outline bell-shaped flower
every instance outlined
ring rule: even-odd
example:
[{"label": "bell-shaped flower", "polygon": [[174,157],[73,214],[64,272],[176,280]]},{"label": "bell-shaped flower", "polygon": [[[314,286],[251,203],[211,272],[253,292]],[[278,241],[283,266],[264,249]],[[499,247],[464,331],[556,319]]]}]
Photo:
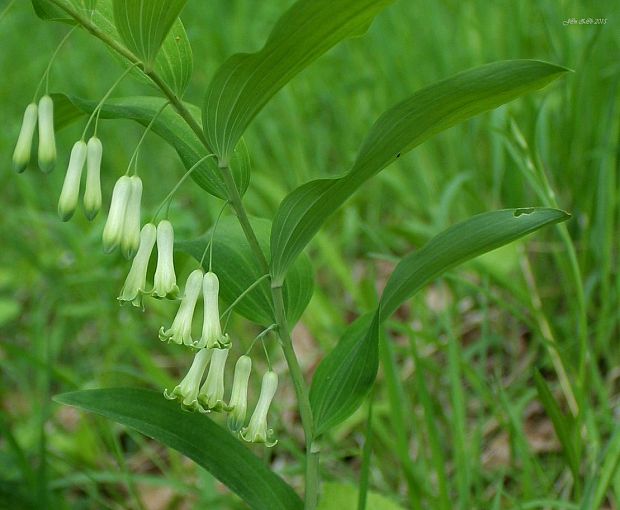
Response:
[{"label": "bell-shaped flower", "polygon": [[218,277],[212,272],[208,272],[204,275],[203,282],[203,290],[204,312],[202,335],[199,341],[195,343],[194,347],[199,348],[213,348],[220,349],[230,347],[230,340],[228,334],[222,334],[218,306],[219,282]]},{"label": "bell-shaped flower", "polygon": [[82,171],[87,155],[87,146],[85,142],[81,140],[74,144],[71,153],[67,172],[64,181],[58,204],[58,212],[59,216],[62,221],[68,221],[72,216],[77,206],[79,194]]},{"label": "bell-shaped flower", "polygon": [[162,326],[159,331],[159,336],[160,340],[193,346],[193,341],[191,335],[192,321],[196,304],[202,288],[203,272],[201,269],[195,269],[189,276],[186,283],[184,292],[179,309],[171,327],[166,330]]},{"label": "bell-shaped flower", "polygon": [[202,377],[212,355],[212,350],[203,349],[198,351],[190,368],[187,374],[181,382],[169,393],[167,389],[164,392],[165,398],[172,400],[176,399],[180,400],[183,407],[189,410],[195,410],[204,411],[197,400]]},{"label": "bell-shaped flower", "polygon": [[137,176],[130,177],[131,185],[131,191],[127,205],[120,245],[121,245],[121,251],[128,260],[136,253],[140,241],[141,207],[142,183],[141,179]]},{"label": "bell-shaped flower", "polygon": [[251,372],[252,362],[250,356],[244,355],[238,358],[235,368],[231,396],[228,406],[230,410],[227,421],[228,426],[231,431],[237,433],[244,426],[247,408],[247,393],[249,377]]},{"label": "bell-shaped flower", "polygon": [[94,219],[100,210],[102,202],[102,198],[100,178],[100,171],[102,156],[102,144],[99,138],[93,136],[89,140],[87,146],[87,172],[85,190],[83,201],[83,207],[85,215],[89,221]]},{"label": "bell-shaped flower", "polygon": [[205,382],[200,390],[198,397],[198,401],[202,406],[208,410],[220,411],[228,409],[223,400],[224,398],[224,373],[226,361],[229,353],[229,349],[206,349],[213,351],[210,367]]},{"label": "bell-shaped flower", "polygon": [[278,383],[278,378],[276,373],[272,371],[267,371],[263,377],[259,399],[255,409],[250,419],[248,427],[242,429],[241,436],[246,442],[263,443],[269,447],[274,446],[278,440],[272,440],[273,434],[273,430],[267,428],[267,416],[269,408],[277,389]]},{"label": "bell-shaped flower", "polygon": [[128,202],[131,194],[131,178],[127,176],[122,176],[117,181],[114,187],[109,211],[102,237],[104,249],[105,253],[110,253],[119,245],[121,240]]},{"label": "bell-shaped flower", "polygon": [[38,108],[36,103],[31,103],[26,107],[19,135],[13,155],[13,165],[16,172],[21,173],[26,169],[29,163],[31,154],[33,137],[35,129],[37,124]]},{"label": "bell-shaped flower", "polygon": [[156,240],[156,227],[151,223],[145,224],[140,233],[140,240],[138,250],[134,258],[129,272],[120,294],[118,300],[126,302],[132,302],[133,306],[142,307],[142,295],[146,293],[146,278],[149,260]]},{"label": "bell-shaped flower", "polygon": [[54,107],[52,99],[49,95],[45,95],[39,100],[38,111],[39,138],[38,145],[38,163],[41,170],[46,173],[51,172],[54,168],[56,160],[56,150],[54,126],[54,115],[53,111]]},{"label": "bell-shaped flower", "polygon": [[167,220],[161,220],[157,227],[157,250],[158,250],[156,271],[154,277],[153,297],[162,298],[166,297],[173,298],[177,296],[179,290],[177,285],[173,259],[174,237],[174,232],[172,224]]}]

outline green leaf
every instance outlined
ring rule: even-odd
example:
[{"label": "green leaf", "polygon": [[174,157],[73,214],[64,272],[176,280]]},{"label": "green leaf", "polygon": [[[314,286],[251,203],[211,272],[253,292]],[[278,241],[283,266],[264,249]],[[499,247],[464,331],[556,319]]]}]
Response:
[{"label": "green leaf", "polygon": [[310,392],[310,401],[313,413],[316,434],[320,435],[352,414],[359,406],[370,389],[375,379],[378,367],[378,345],[380,330],[380,325],[377,315],[370,313],[360,317],[347,328],[335,348],[318,366],[313,379]]},{"label": "green leaf", "polygon": [[32,0],[33,9],[35,13],[40,19],[48,21],[55,21],[69,23],[74,23],[73,19],[61,9],[47,0]]},{"label": "green leaf", "polygon": [[256,53],[232,55],[218,70],[208,88],[204,104],[204,129],[210,146],[223,162],[227,163],[233,149],[249,124],[271,97],[304,68],[343,39],[364,33],[376,15],[394,0],[299,0],[278,20],[263,48]]},{"label": "green leaf", "polygon": [[484,253],[488,252],[513,241],[545,226],[567,220],[571,216],[562,210],[546,208],[528,208],[526,209],[506,209],[479,214],[449,228],[432,239],[421,249],[403,258],[391,274],[381,297],[381,321],[386,320],[404,301],[412,296],[426,284],[451,268]]},{"label": "green leaf", "polygon": [[378,366],[378,342],[382,324],[405,300],[410,298],[426,284],[449,269],[472,258],[513,241],[544,226],[560,222],[569,218],[568,214],[560,210],[544,208],[502,210],[480,214],[451,227],[435,237],[421,249],[403,258],[389,278],[375,313],[363,316],[349,327],[336,347],[319,365],[312,382],[310,397],[317,434],[322,433],[345,419],[357,409],[370,389],[375,379]]},{"label": "green leaf", "polygon": [[126,46],[146,64],[147,69],[152,67],[159,50],[185,5],[187,0],[113,0],[113,14],[116,27]]},{"label": "green leaf", "polygon": [[[321,497],[317,510],[357,510],[358,496],[358,488],[352,484],[328,482],[321,485]],[[366,508],[370,510],[376,509],[381,510],[402,510],[402,507],[390,499],[374,491],[369,491]]]},{"label": "green leaf", "polygon": [[[114,20],[112,0],[47,0],[32,0],[35,11],[40,18],[47,20],[66,22],[74,24],[76,21],[83,25],[93,26],[108,37],[124,45]],[[182,97],[191,76],[193,65],[192,50],[181,20],[176,18],[156,57],[153,67],[155,71],[175,93],[178,97]],[[137,69],[131,75],[146,83],[151,84],[150,80],[141,70]],[[114,53],[114,55],[122,59],[123,63],[128,63],[125,59]]]},{"label": "green leaf", "polygon": [[57,93],[52,93],[51,96],[54,103],[54,127],[56,131],[58,131],[78,120],[85,117],[85,114],[83,110],[79,108],[70,101],[66,95]]},{"label": "green leaf", "polygon": [[541,88],[564,73],[566,69],[547,63],[529,60],[515,60],[494,63],[468,70],[416,92],[413,96],[395,106],[382,115],[371,128],[352,168],[344,177],[311,181],[296,189],[283,200],[275,216],[271,242],[272,250],[272,273],[276,283],[281,279],[290,265],[316,233],[327,218],[336,210],[365,182],[398,158],[433,135],[475,115],[510,101],[527,92]]},{"label": "green leaf", "polygon": [[57,21],[71,24],[75,24],[75,20],[61,8],[54,4],[60,3],[72,9],[89,14],[94,11],[98,0],[58,0],[55,2],[48,0],[31,0],[35,13],[40,18],[47,21]]},{"label": "green leaf", "polygon": [[[182,118],[169,106],[159,116],[152,127],[153,132],[160,136],[176,149],[185,167],[189,169],[207,154],[203,144]],[[101,118],[121,118],[132,119],[146,126],[166,101],[162,98],[145,96],[139,96],[108,100],[101,109]],[[202,163],[192,172],[191,177],[204,189],[211,194],[222,199],[226,199],[226,189],[214,158],[209,158]],[[241,140],[235,152],[231,167],[238,189],[243,194],[249,185],[250,171],[250,162],[245,142]],[[69,97],[65,99],[86,113],[91,113],[97,103],[74,97]],[[198,121],[200,120],[200,110],[195,106],[186,102],[186,106]],[[57,98],[63,95],[57,94]]]},{"label": "green leaf", "polygon": [[537,369],[533,375],[539,398],[544,407],[547,414],[551,420],[556,434],[562,446],[562,452],[572,473],[575,483],[579,483],[581,479],[580,470],[580,457],[574,436],[576,424],[575,419],[571,416],[567,416],[562,412],[558,403],[549,389],[546,382]]},{"label": "green leaf", "polygon": [[173,25],[169,35],[165,40],[155,60],[155,72],[162,77],[165,82],[171,87],[178,97],[182,97],[191,78],[193,67],[193,57],[191,47],[183,24],[179,18]]},{"label": "green leaf", "polygon": [[[228,216],[221,218],[214,235],[213,256],[213,269],[220,281],[220,297],[227,308],[248,288],[262,276],[259,266],[236,218]],[[305,256],[299,259],[288,274],[283,287],[285,306],[290,324],[295,324],[305,309],[312,295],[313,287],[313,276],[311,264]],[[267,327],[275,322],[270,283],[267,279],[247,293],[235,307],[235,311],[251,321]],[[200,260],[210,238],[210,232],[201,238],[193,241],[178,242],[176,248]],[[251,222],[263,252],[268,255],[268,244],[271,226],[271,222],[265,219],[251,218]],[[205,270],[208,270],[209,261],[208,254],[205,258]]]},{"label": "green leaf", "polygon": [[264,462],[253,454],[246,446],[203,414],[186,412],[176,402],[167,400],[160,393],[148,390],[118,388],[81,391],[62,394],[53,398],[57,402],[95,413],[129,427],[182,453],[206,469],[245,501],[252,509],[268,509],[297,510],[303,507],[301,500],[289,485],[267,468]]}]

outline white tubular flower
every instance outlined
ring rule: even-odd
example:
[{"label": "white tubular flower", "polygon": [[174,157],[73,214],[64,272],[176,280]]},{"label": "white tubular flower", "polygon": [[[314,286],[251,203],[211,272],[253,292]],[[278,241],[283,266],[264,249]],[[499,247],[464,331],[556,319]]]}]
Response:
[{"label": "white tubular flower", "polygon": [[131,185],[131,192],[127,204],[120,245],[121,245],[121,251],[128,260],[136,253],[140,240],[140,228],[141,220],[140,213],[142,189],[142,180],[137,176],[130,177]]},{"label": "white tubular flower", "polygon": [[195,269],[189,276],[186,283],[183,297],[179,309],[171,327],[165,331],[163,326],[159,331],[159,337],[161,341],[174,342],[178,344],[193,345],[193,341],[191,337],[192,321],[196,304],[202,288],[203,272],[201,269]]},{"label": "white tubular flower", "polygon": [[16,172],[20,173],[24,171],[29,164],[32,146],[33,137],[37,122],[38,108],[36,103],[31,103],[26,107],[19,135],[13,155],[13,165]]},{"label": "white tubular flower", "polygon": [[227,425],[232,432],[237,433],[244,426],[247,407],[247,394],[248,382],[251,371],[252,363],[251,358],[246,355],[242,355],[238,360],[235,366],[233,384],[231,392],[231,396],[228,407],[230,411],[227,421]]},{"label": "white tubular flower", "polygon": [[263,377],[262,381],[261,390],[258,402],[250,420],[248,427],[241,429],[241,436],[246,442],[263,443],[269,447],[274,446],[278,440],[272,440],[273,430],[267,428],[267,416],[269,407],[276,392],[278,384],[278,378],[276,373],[272,371],[267,371]]},{"label": "white tubular flower", "polygon": [[114,187],[108,217],[104,229],[102,238],[105,253],[110,253],[120,244],[126,212],[127,206],[131,192],[131,181],[129,176],[123,176],[119,178]]},{"label": "white tubular flower", "polygon": [[167,388],[164,392],[165,398],[172,400],[176,399],[180,400],[183,407],[189,410],[198,410],[204,412],[204,410],[197,401],[198,394],[202,378],[207,365],[212,355],[212,351],[205,349],[198,351],[190,368],[187,374],[180,384],[175,387],[169,394]]},{"label": "white tubular flower", "polygon": [[227,358],[229,353],[229,349],[207,349],[213,351],[211,363],[205,382],[200,390],[198,397],[198,401],[202,406],[208,410],[220,411],[228,409],[224,402],[224,371]]},{"label": "white tubular flower", "polygon": [[156,239],[156,227],[150,223],[145,224],[140,233],[140,239],[138,251],[132,262],[131,268],[122,289],[118,300],[127,302],[131,301],[134,306],[142,307],[142,295],[146,293],[146,277],[149,261]]},{"label": "white tubular flower", "polygon": [[85,191],[83,201],[83,207],[85,215],[89,221],[94,219],[100,210],[102,202],[102,198],[100,178],[100,171],[102,156],[102,144],[99,138],[93,136],[89,140],[87,146],[87,171]]},{"label": "white tubular flower", "polygon": [[85,142],[81,140],[74,144],[71,153],[67,172],[64,181],[58,204],[58,212],[59,216],[62,221],[68,221],[72,216],[77,206],[79,194],[82,171],[86,159],[87,151],[87,147]]},{"label": "white tubular flower", "polygon": [[172,224],[166,220],[161,220],[157,227],[157,244],[158,254],[156,271],[154,277],[154,281],[153,296],[160,298],[168,297],[173,298],[177,296],[179,290],[176,281],[173,256],[174,240],[174,233]]},{"label": "white tubular flower", "polygon": [[213,348],[217,349],[228,348],[230,344],[229,336],[222,334],[220,322],[218,303],[219,287],[219,281],[216,275],[211,272],[204,274],[203,283],[204,319],[201,339],[193,346],[197,348]]},{"label": "white tubular flower", "polygon": [[56,158],[56,150],[54,126],[53,102],[49,94],[40,98],[38,109],[39,139],[38,146],[38,163],[40,168],[43,172],[48,173],[54,169]]}]

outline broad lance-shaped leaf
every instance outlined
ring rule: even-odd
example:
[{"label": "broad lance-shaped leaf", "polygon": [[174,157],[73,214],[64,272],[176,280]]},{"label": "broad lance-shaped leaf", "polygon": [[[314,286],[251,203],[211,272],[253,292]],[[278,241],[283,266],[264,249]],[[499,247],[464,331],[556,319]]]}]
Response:
[{"label": "broad lance-shaped leaf", "polygon": [[[158,117],[152,127],[153,131],[175,148],[187,170],[207,154],[203,144],[180,116],[169,105]],[[101,118],[121,118],[132,119],[146,126],[166,101],[162,98],[145,96],[109,99],[101,109]],[[214,158],[209,158],[202,163],[192,172],[191,177],[206,191],[219,198],[226,199],[226,189]],[[234,154],[231,167],[237,186],[242,194],[248,189],[250,175],[250,160],[245,143],[242,138]],[[73,97],[68,97],[61,94],[54,94],[54,99],[67,113],[65,124],[76,119],[75,111],[68,106],[67,102],[87,113],[91,113],[97,103]],[[200,120],[200,109],[194,105],[184,103],[198,121]]]},{"label": "broad lance-shaped leaf", "polygon": [[480,214],[451,227],[430,240],[423,248],[403,258],[389,278],[375,313],[364,316],[349,327],[336,347],[320,364],[313,379],[310,396],[317,433],[322,433],[347,418],[362,402],[374,382],[378,365],[378,344],[381,324],[406,300],[412,296],[426,284],[447,270],[476,256],[509,243],[544,226],[564,221],[570,217],[565,211],[546,208],[502,210]]},{"label": "broad lance-shaped leaf", "polygon": [[128,48],[145,62],[147,68],[151,67],[160,48],[173,25],[188,0],[113,0],[113,11],[115,24],[120,35]]},{"label": "broad lance-shaped leaf", "polygon": [[[220,281],[220,296],[226,308],[232,304],[239,296],[262,276],[255,256],[248,243],[236,218],[231,215],[221,218],[214,235],[213,252],[213,271],[217,274]],[[285,306],[289,323],[295,324],[305,309],[312,295],[313,289],[313,274],[311,265],[307,257],[300,257],[292,267],[288,274],[283,287]],[[269,280],[265,280],[244,296],[235,306],[235,311],[249,320],[264,326],[275,323]],[[251,223],[263,252],[269,257],[269,241],[271,222],[265,219],[251,218]],[[210,238],[210,231],[204,237],[195,240],[176,243],[176,249],[188,253],[199,261]],[[209,265],[208,255],[204,262],[206,271]]]},{"label": "broad lance-shaped leaf", "polygon": [[98,414],[129,427],[182,453],[204,468],[244,500],[252,509],[301,510],[304,504],[291,487],[272,471],[243,444],[205,415],[184,411],[178,403],[165,399],[161,393],[143,389],[125,388],[73,391],[54,397],[54,401]]},{"label": "broad lance-shaped leaf", "polygon": [[255,53],[233,55],[218,69],[207,90],[203,111],[204,130],[210,146],[224,164],[228,163],[231,152],[249,124],[271,97],[304,68],[343,39],[364,33],[376,15],[394,0],[298,0],[278,21],[263,48]]},{"label": "broad lance-shaped leaf", "polygon": [[317,435],[321,434],[350,416],[359,406],[375,380],[378,367],[378,348],[380,325],[378,318],[374,314],[370,313],[360,317],[346,329],[336,347],[319,365],[313,377],[310,393],[310,401]]},{"label": "broad lance-shaped leaf", "polygon": [[[37,15],[44,20],[59,21],[73,24],[76,22],[94,31],[101,33],[124,46],[126,45],[117,29],[114,19],[112,0],[32,0],[33,6]],[[155,71],[175,93],[178,97],[182,97],[191,76],[193,68],[193,60],[191,47],[181,20],[177,18],[167,30],[167,35],[163,40],[155,57],[154,66]],[[151,84],[151,81],[137,68],[131,75]],[[127,60],[119,56],[125,64]],[[136,55],[136,59],[140,59],[140,55]]]},{"label": "broad lance-shaped leaf", "polygon": [[281,280],[289,266],[316,233],[327,218],[366,181],[401,156],[433,135],[477,114],[504,104],[529,91],[541,88],[565,72],[564,68],[543,62],[528,60],[515,60],[494,63],[468,70],[421,90],[384,113],[371,128],[352,168],[344,177],[311,181],[296,189],[283,200],[275,216],[271,239],[272,253],[272,274],[276,283]]},{"label": "broad lance-shaped leaf", "polygon": [[447,229],[435,237],[419,250],[403,258],[396,267],[389,278],[381,298],[381,321],[385,320],[406,300],[412,296],[426,284],[447,270],[465,261],[509,243],[544,226],[567,220],[571,216],[564,211],[548,208],[519,208],[494,211],[480,214]]}]

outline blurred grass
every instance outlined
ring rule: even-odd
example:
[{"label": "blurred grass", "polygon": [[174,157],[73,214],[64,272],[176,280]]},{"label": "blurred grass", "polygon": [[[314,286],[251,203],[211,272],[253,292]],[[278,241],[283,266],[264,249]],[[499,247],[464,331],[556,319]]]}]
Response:
[{"label": "blurred grass", "polygon": [[[618,440],[606,447],[616,430],[620,386],[618,234],[620,230],[619,4],[613,1],[517,2],[401,0],[378,17],[366,37],[346,41],[311,66],[274,98],[252,125],[247,135],[254,171],[245,202],[251,214],[270,217],[285,194],[303,181],[347,171],[368,128],[381,112],[416,89],[468,67],[499,59],[536,58],[566,66],[576,71],[552,87],[445,132],[395,163],[337,213],[309,248],[319,282],[295,338],[309,376],[321,355],[335,344],[344,325],[371,304],[395,260],[460,218],[494,208],[537,205],[552,199],[574,215],[567,227],[571,245],[558,229],[541,232],[529,241],[488,255],[434,284],[401,310],[385,341],[373,412],[373,447],[368,486],[412,508],[619,508]],[[235,508],[241,505],[210,477],[173,452],[114,425],[50,403],[50,395],[76,388],[144,385],[161,389],[175,384],[189,366],[190,353],[159,343],[155,332],[173,316],[175,304],[151,301],[144,313],[119,307],[115,299],[128,266],[119,256],[104,256],[100,247],[103,213],[91,225],[79,216],[65,225],[56,218],[56,204],[71,146],[83,128],[79,124],[58,133],[59,165],[48,177],[33,169],[17,177],[9,166],[22,115],[51,54],[68,28],[37,20],[27,0],[0,3],[0,11],[12,4],[0,21],[3,45],[0,55],[0,115],[5,123],[0,135],[2,211],[0,265],[0,348],[2,420],[0,424],[0,508]],[[195,71],[186,99],[196,103],[218,65],[233,52],[257,50],[289,0],[253,1],[189,2],[183,16],[194,51]],[[51,89],[98,100],[122,71],[116,59],[84,33],[75,33],[61,53],[51,75]],[[581,452],[581,480],[575,483],[534,385],[533,370],[539,369],[565,414],[570,411],[552,357],[556,351],[581,410],[575,440]],[[364,407],[324,441],[322,466],[324,479],[357,482],[367,413]],[[147,218],[184,172],[172,150],[150,135],[140,158],[145,187],[144,214]],[[283,386],[276,422],[281,445],[263,455],[297,487],[301,488],[299,430],[291,388]],[[142,130],[129,122],[103,122],[99,131],[104,144],[104,203],[110,196],[113,183],[124,170]],[[187,183],[172,207],[171,217],[180,240],[206,232],[221,206]],[[607,17],[606,26],[562,25],[570,17]],[[250,340],[257,333],[240,319],[231,323],[234,338]],[[143,84],[126,81],[117,94],[154,93]],[[579,314],[587,318],[586,349],[579,342]],[[178,258],[181,276],[188,273],[190,261]],[[568,247],[574,247],[578,273],[569,258]],[[578,283],[584,288],[583,304],[575,298]],[[586,360],[586,372],[579,374],[580,356]],[[279,371],[284,365],[272,342]],[[611,490],[596,484],[607,479]]]}]

